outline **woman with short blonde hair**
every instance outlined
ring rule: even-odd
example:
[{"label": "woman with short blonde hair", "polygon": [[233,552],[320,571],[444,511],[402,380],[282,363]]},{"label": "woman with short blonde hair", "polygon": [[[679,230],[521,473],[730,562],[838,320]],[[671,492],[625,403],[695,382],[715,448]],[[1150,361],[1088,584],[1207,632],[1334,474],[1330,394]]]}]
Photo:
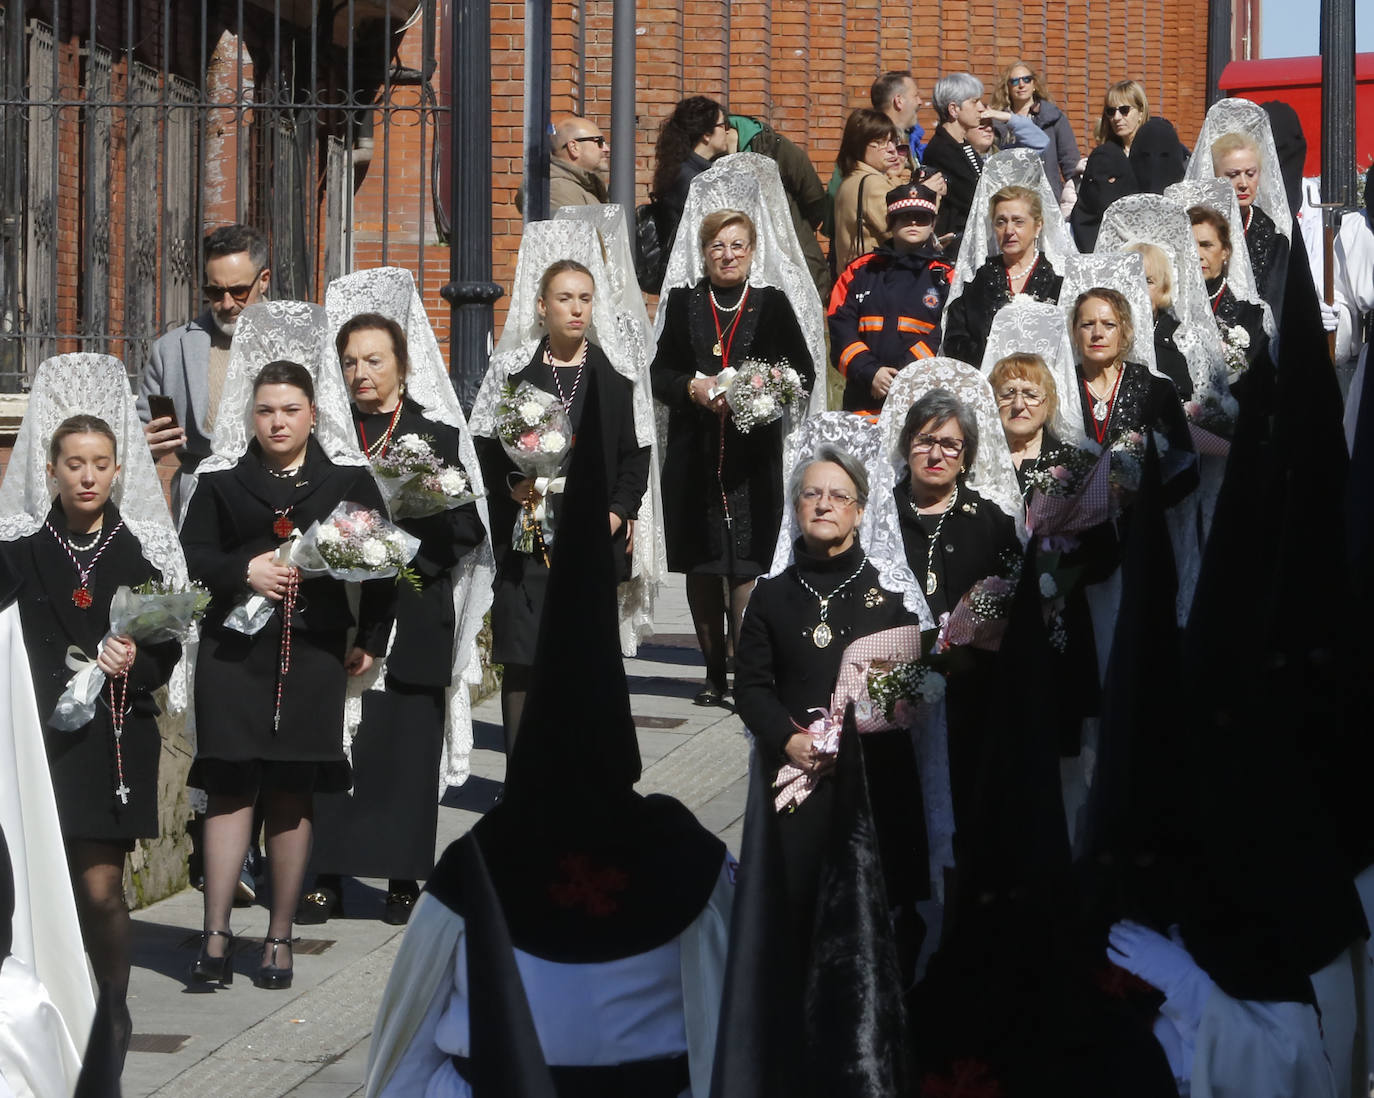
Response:
[{"label": "woman with short blonde hair", "polygon": [[1102,112],[1095,131],[1095,136],[1099,144],[1110,141],[1121,146],[1128,153],[1136,133],[1141,125],[1151,117],[1147,95],[1142,85],[1136,80],[1122,80],[1111,85],[1105,94]]}]

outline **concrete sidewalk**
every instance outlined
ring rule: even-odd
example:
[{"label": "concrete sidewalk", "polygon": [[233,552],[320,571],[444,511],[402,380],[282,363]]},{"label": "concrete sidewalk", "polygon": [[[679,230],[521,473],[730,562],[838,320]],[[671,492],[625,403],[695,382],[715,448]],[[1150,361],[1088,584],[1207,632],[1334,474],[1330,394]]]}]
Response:
[{"label": "concrete sidewalk", "polygon": [[[135,953],[129,1001],[136,1033],[123,1078],[124,1098],[234,1095],[238,1098],[341,1098],[361,1093],[371,1026],[402,932],[381,922],[386,881],[347,881],[344,900],[348,917],[298,929],[294,986],[287,992],[262,991],[251,985],[268,914],[261,904],[234,912],[233,929],[244,941],[236,955],[236,982],[225,990],[187,990],[186,972],[196,952],[202,911],[202,894],[189,890],[135,913]],[[745,797],[748,748],[741,723],[728,709],[695,707],[691,702],[703,675],[680,577],[674,576],[658,598],[654,637],[626,667],[644,765],[641,792],[667,792],[679,798],[735,852],[739,849]],[[440,807],[438,852],[466,831],[492,803],[504,777],[499,702],[494,697],[476,708],[472,776],[463,787],[450,790]]]}]

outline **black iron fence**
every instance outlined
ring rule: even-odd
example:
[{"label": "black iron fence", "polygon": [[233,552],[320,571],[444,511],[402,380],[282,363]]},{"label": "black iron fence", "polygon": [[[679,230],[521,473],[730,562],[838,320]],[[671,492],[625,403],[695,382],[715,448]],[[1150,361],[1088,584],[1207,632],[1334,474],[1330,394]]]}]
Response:
[{"label": "black iron fence", "polygon": [[[435,135],[446,129],[447,108],[437,100],[436,0],[46,0],[0,0],[0,391],[21,391],[41,360],[63,350],[98,350],[118,355],[136,376],[157,337],[201,311],[202,235],[217,225],[241,220],[264,230],[270,239],[273,296],[320,300],[327,280],[353,268],[391,262],[411,267],[424,287],[438,154]],[[442,285],[448,260],[428,278]]]}]

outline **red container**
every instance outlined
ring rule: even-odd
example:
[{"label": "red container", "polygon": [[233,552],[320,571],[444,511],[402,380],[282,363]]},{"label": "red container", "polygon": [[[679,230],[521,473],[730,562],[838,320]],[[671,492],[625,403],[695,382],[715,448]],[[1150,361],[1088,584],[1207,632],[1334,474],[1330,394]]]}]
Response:
[{"label": "red container", "polygon": [[[1321,57],[1308,57],[1234,61],[1224,68],[1218,84],[1225,94],[1258,102],[1277,99],[1289,103],[1299,116],[1307,142],[1307,156],[1304,167],[1304,176],[1319,176],[1321,171]],[[1356,54],[1356,122],[1355,145],[1358,170],[1365,172],[1374,160],[1374,53]]]}]

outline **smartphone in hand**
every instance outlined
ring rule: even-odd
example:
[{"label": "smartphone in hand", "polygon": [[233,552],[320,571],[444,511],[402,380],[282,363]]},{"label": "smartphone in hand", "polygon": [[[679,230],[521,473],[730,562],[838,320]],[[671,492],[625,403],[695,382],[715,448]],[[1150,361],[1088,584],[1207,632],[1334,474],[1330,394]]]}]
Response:
[{"label": "smartphone in hand", "polygon": [[149,394],[148,401],[151,419],[171,418],[171,427],[180,427],[174,402],[170,396],[159,394]]}]

